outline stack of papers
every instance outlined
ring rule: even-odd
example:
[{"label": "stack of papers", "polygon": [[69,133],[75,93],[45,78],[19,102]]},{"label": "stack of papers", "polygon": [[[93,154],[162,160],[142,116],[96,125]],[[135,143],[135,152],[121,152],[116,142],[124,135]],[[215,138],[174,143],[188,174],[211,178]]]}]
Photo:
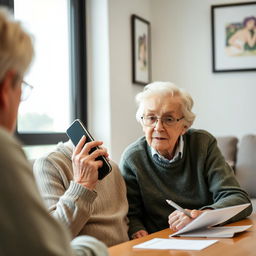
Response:
[{"label": "stack of papers", "polygon": [[[252,225],[239,226],[213,227],[215,225],[221,224],[234,216],[249,206],[249,203],[240,205],[229,207],[213,210],[205,211],[199,216],[183,228],[177,232],[173,233],[170,237],[174,236],[195,237],[221,237],[219,238],[233,237],[235,233],[244,231],[251,227]],[[156,249],[171,250],[169,249],[178,250],[201,250],[217,242],[219,240],[196,240],[174,239],[167,239],[155,238],[140,244],[133,246],[133,248],[140,249]]]},{"label": "stack of papers", "polygon": [[203,212],[202,214],[192,221],[182,229],[170,235],[170,237],[174,236],[195,237],[233,237],[235,233],[245,231],[253,225],[241,226],[215,227],[214,226],[223,223],[234,216],[249,206],[249,202],[248,204],[244,204],[240,205],[217,209]]}]

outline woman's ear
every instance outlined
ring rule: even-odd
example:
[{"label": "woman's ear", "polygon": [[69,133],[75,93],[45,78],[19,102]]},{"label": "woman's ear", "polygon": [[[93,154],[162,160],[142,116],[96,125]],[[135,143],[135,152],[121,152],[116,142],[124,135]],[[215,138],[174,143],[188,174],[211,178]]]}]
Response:
[{"label": "woman's ear", "polygon": [[9,99],[8,101],[10,91],[13,87],[14,77],[16,76],[14,71],[7,71],[5,75],[0,84],[0,107],[4,110],[9,103]]},{"label": "woman's ear", "polygon": [[187,131],[189,127],[186,125],[185,124],[182,131],[182,135],[184,135]]},{"label": "woman's ear", "polygon": [[7,97],[8,95],[8,88],[5,77],[1,82],[0,85],[0,107],[1,109],[5,109],[8,99]]}]

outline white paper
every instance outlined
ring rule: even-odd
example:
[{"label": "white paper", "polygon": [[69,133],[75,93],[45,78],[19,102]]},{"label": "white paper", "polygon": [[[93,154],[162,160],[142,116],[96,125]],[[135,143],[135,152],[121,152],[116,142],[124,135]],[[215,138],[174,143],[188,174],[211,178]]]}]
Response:
[{"label": "white paper", "polygon": [[201,250],[217,242],[219,240],[195,240],[175,239],[165,239],[155,238],[146,242],[133,246],[133,248],[140,249],[159,249],[164,250],[168,249],[179,250]]},{"label": "white paper", "polygon": [[223,208],[212,210],[206,211],[204,212],[191,222],[183,228],[180,230],[172,234],[171,236],[175,236],[190,232],[190,231],[199,230],[197,229],[207,228],[224,222],[231,218],[246,208],[251,204],[248,203],[246,204],[245,204],[234,206]]}]

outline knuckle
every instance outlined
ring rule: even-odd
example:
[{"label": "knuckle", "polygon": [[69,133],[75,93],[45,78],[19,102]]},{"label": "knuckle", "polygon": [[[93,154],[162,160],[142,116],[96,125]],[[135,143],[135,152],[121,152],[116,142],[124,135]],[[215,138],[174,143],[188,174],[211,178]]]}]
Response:
[{"label": "knuckle", "polygon": [[77,163],[81,166],[87,165],[88,164],[88,160],[87,157],[85,157],[79,156],[76,160]]},{"label": "knuckle", "polygon": [[74,162],[78,162],[79,160],[79,156],[77,155],[73,155],[72,158],[73,163]]}]

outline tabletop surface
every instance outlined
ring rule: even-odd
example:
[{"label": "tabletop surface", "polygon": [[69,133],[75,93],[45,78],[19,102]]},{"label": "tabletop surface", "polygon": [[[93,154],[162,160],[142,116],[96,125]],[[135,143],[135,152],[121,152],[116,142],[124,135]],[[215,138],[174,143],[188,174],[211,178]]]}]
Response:
[{"label": "tabletop surface", "polygon": [[[212,256],[256,256],[256,213],[253,213],[251,216],[245,219],[238,222],[232,223],[226,226],[229,226],[254,225],[246,231],[241,233],[236,234],[233,238],[208,238],[218,240],[218,242],[200,251],[186,250],[159,250],[133,249],[132,247],[137,244],[150,240],[154,238],[169,238],[169,235],[173,232],[169,229],[165,229],[161,231],[154,233],[142,238],[126,242],[109,248],[109,254],[112,256],[163,256],[191,256],[195,255]],[[208,239],[206,238],[195,238],[175,237],[175,239]]]}]

